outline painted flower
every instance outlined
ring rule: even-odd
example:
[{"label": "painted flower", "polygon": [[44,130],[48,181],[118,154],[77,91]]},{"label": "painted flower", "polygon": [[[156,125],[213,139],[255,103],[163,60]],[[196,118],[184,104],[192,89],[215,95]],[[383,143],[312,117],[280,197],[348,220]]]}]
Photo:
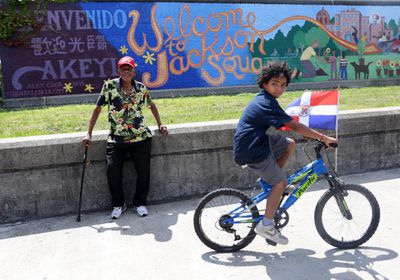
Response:
[{"label": "painted flower", "polygon": [[382,59],[382,67],[385,69],[387,69],[389,65],[389,60],[384,59],[383,61]]},{"label": "painted flower", "polygon": [[376,63],[376,65],[377,69],[381,69],[382,67],[382,61],[381,60],[377,60]]},{"label": "painted flower", "polygon": [[395,69],[396,67],[396,63],[394,61],[390,61],[389,65],[391,69]]}]

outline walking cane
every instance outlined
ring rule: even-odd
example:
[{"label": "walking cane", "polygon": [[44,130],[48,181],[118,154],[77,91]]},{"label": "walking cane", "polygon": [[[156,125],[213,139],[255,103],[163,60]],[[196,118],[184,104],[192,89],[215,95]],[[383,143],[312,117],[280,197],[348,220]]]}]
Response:
[{"label": "walking cane", "polygon": [[81,221],[81,208],[82,196],[84,180],[85,169],[87,164],[86,159],[87,158],[88,146],[85,146],[84,156],[82,170],[81,180],[80,191],[78,205],[77,223]]}]

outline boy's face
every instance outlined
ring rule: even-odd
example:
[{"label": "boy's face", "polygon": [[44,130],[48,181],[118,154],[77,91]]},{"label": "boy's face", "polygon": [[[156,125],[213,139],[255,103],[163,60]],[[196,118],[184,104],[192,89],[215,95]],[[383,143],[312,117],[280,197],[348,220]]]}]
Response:
[{"label": "boy's face", "polygon": [[263,84],[263,88],[268,92],[275,98],[277,99],[278,98],[285,92],[287,85],[287,81],[286,77],[282,76],[278,76],[280,77],[274,77],[266,83]]}]

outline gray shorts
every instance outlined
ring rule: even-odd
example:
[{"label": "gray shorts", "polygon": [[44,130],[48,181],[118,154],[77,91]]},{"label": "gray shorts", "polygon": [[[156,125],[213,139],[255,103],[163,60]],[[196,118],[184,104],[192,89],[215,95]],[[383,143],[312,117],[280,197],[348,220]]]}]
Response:
[{"label": "gray shorts", "polygon": [[269,143],[271,154],[264,160],[260,162],[249,164],[246,165],[254,171],[256,175],[263,179],[264,181],[273,186],[282,181],[286,180],[287,176],[284,171],[280,168],[276,162],[276,159],[282,156],[287,149],[290,143],[290,139],[285,137],[281,135],[268,135],[269,139]]}]

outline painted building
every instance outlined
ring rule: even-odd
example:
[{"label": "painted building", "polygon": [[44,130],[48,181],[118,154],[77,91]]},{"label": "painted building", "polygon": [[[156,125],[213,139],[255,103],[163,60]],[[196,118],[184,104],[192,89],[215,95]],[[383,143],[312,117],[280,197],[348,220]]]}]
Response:
[{"label": "painted building", "polygon": [[366,36],[366,41],[369,43],[373,43],[377,44],[379,39],[385,34],[389,40],[393,36],[393,32],[390,27],[385,28],[385,17],[380,15],[377,12],[373,13],[369,16],[363,16],[362,13],[354,8],[350,8],[347,10],[342,11],[334,16],[334,22],[326,24],[328,18],[330,18],[327,10],[323,7],[317,14],[316,19],[327,27],[331,32],[347,41],[355,43],[363,36]]}]

